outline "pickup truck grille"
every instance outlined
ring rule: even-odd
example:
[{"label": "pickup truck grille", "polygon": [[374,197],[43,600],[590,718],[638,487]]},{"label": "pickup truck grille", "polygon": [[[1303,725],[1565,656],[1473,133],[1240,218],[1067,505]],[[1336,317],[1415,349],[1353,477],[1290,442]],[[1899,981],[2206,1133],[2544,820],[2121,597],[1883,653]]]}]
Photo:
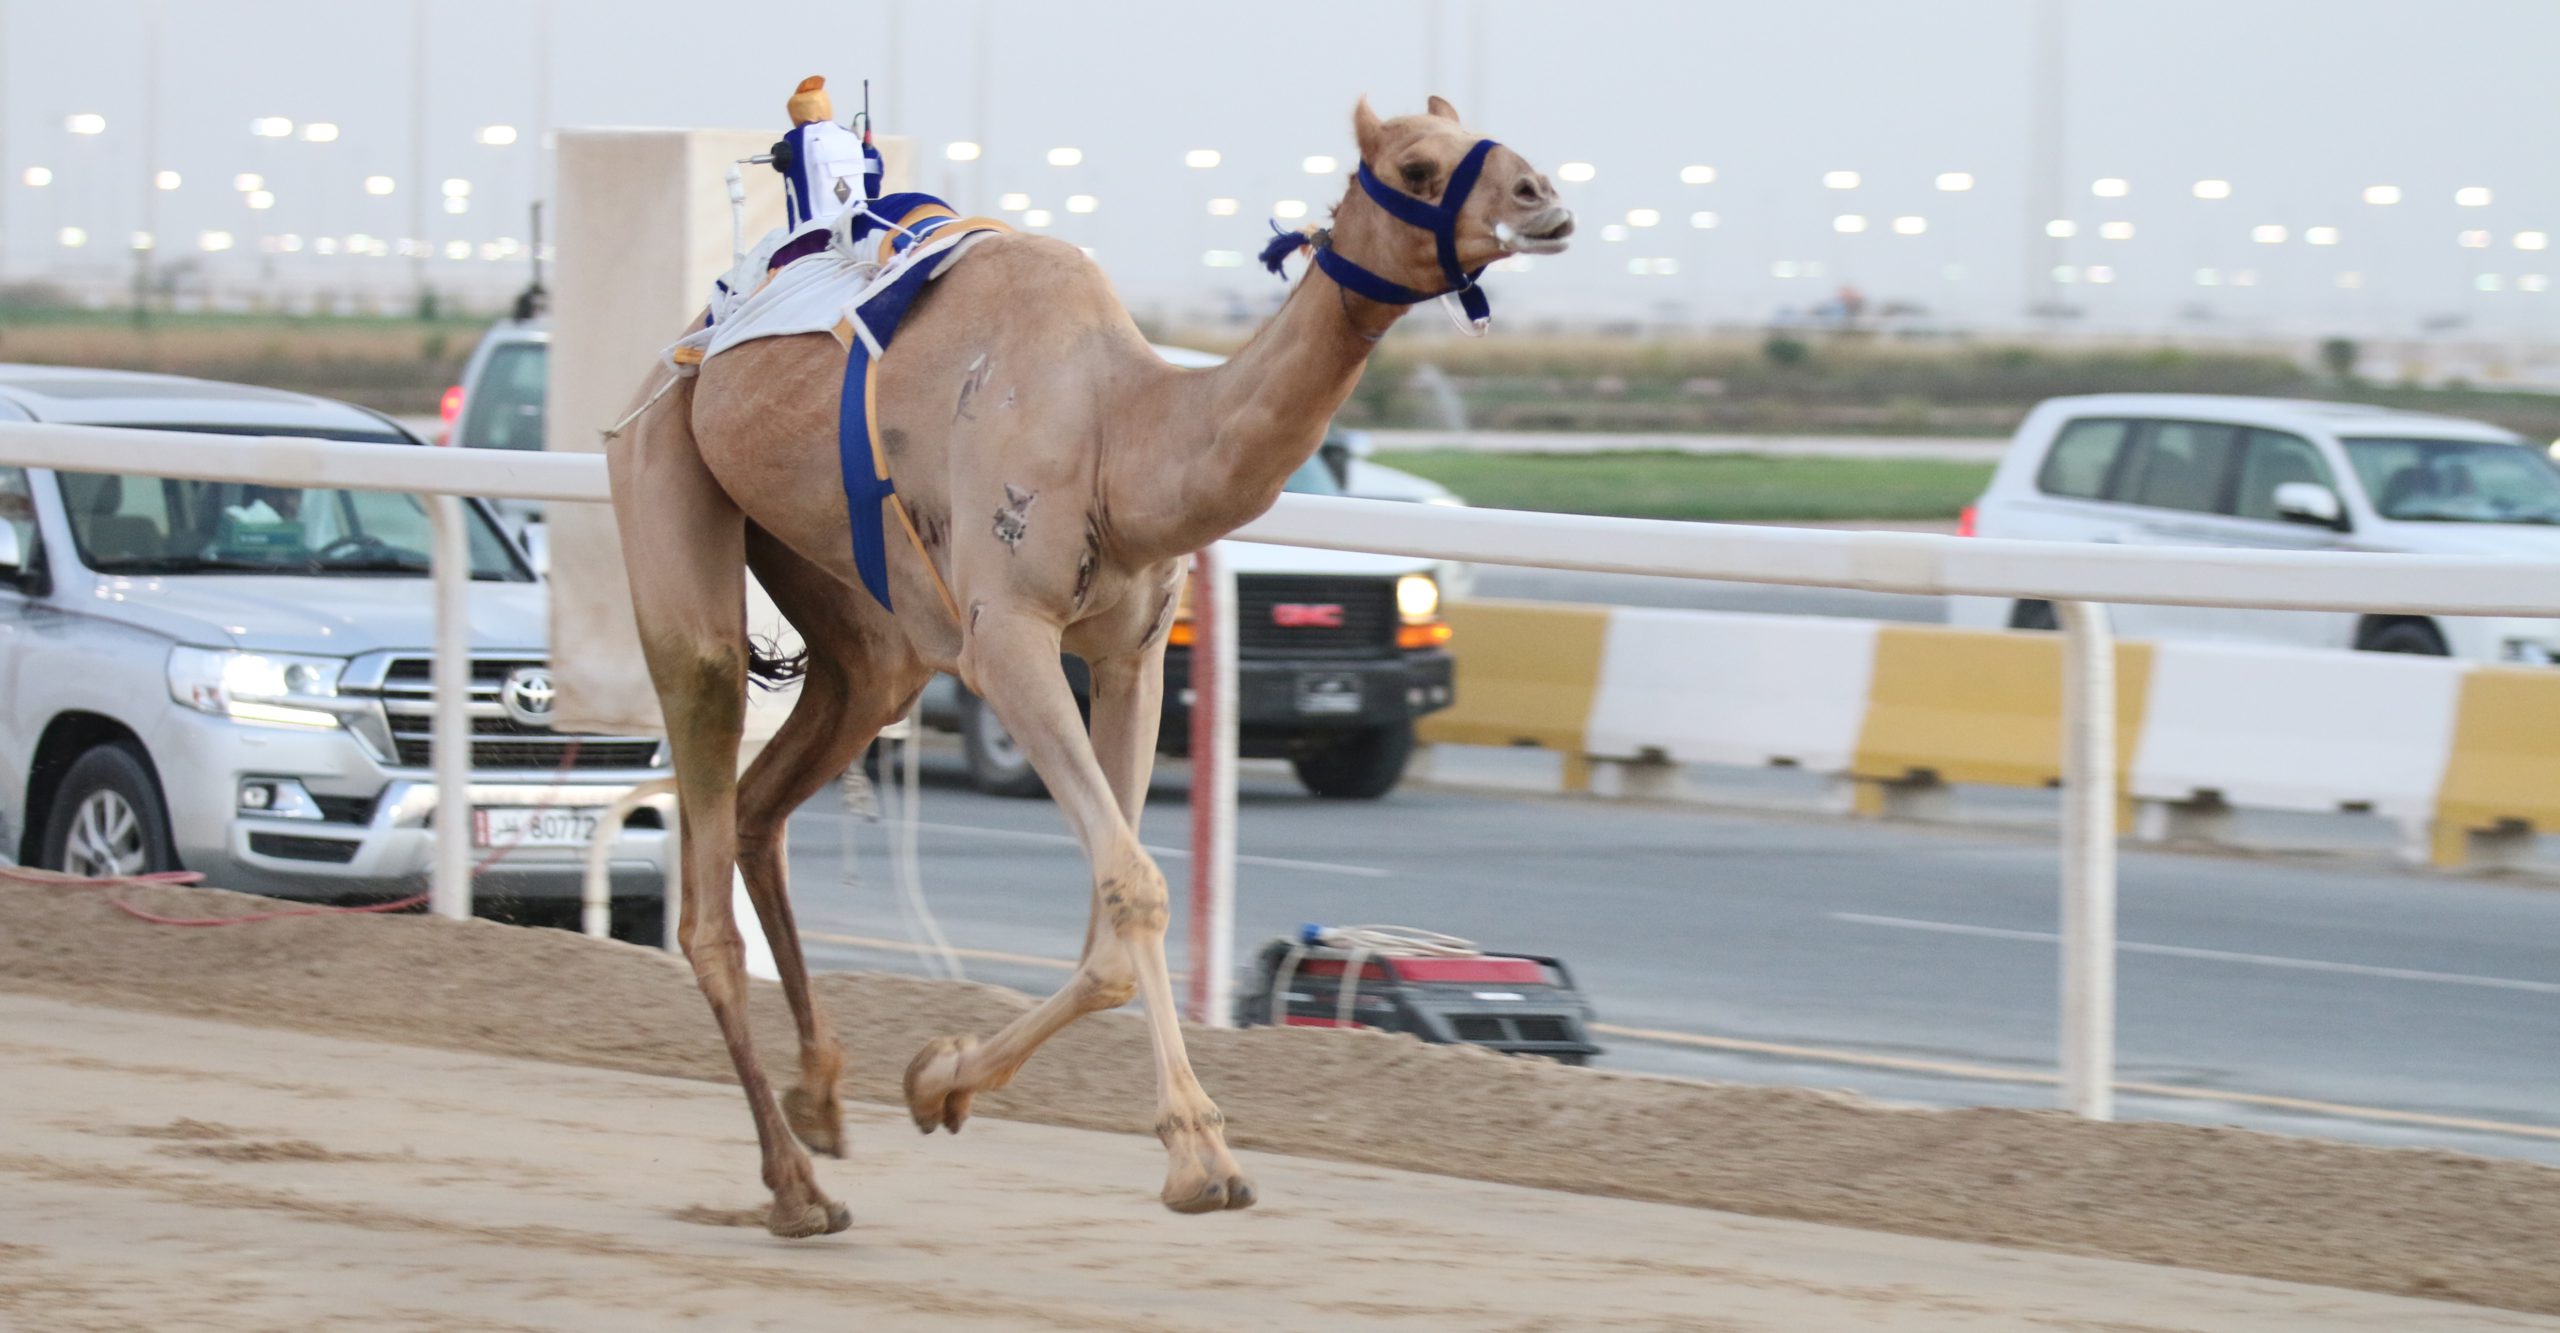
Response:
[{"label": "pickup truck grille", "polygon": [[[624,770],[649,768],[659,748],[656,739],[621,736],[573,736],[518,722],[503,710],[499,693],[510,675],[520,669],[545,665],[540,659],[475,658],[469,685],[471,703],[472,767],[475,771],[554,771],[568,758],[571,770]],[[397,765],[422,769],[432,765],[432,659],[422,656],[394,658],[387,664],[379,692]],[[571,741],[578,742],[574,759],[568,754]]]},{"label": "pickup truck grille", "polygon": [[1398,623],[1393,579],[1361,577],[1245,574],[1238,577],[1238,650],[1241,655],[1259,658],[1382,657],[1395,654]]}]

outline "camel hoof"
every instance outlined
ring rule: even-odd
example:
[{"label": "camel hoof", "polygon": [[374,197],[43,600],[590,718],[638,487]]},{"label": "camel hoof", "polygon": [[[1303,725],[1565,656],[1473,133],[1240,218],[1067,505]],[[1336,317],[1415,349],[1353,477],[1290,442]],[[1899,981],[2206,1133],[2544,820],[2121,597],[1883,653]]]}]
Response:
[{"label": "camel hoof", "polygon": [[1229,1207],[1227,1184],[1221,1180],[1209,1179],[1195,1187],[1179,1190],[1170,1181],[1161,1199],[1165,1207],[1178,1214],[1195,1215],[1221,1211]]},{"label": "camel hoof", "polygon": [[1258,1198],[1258,1192],[1249,1178],[1240,1174],[1225,1181],[1226,1197],[1224,1208],[1230,1211],[1251,1208]]},{"label": "camel hoof", "polygon": [[812,1152],[841,1159],[846,1153],[841,1107],[831,1098],[822,1103],[804,1087],[794,1086],[783,1094],[781,1102],[786,1118],[796,1137]]},{"label": "camel hoof", "polygon": [[768,1214],[766,1225],[768,1231],[777,1237],[793,1239],[843,1232],[849,1228],[852,1220],[849,1206],[821,1198],[807,1204],[793,1205],[777,1199]]},{"label": "camel hoof", "polygon": [[903,1085],[911,1117],[922,1133],[930,1134],[938,1126],[956,1134],[968,1115],[975,1091],[957,1088],[960,1067],[966,1054],[978,1045],[974,1036],[943,1037],[930,1042],[911,1062],[904,1075]]}]

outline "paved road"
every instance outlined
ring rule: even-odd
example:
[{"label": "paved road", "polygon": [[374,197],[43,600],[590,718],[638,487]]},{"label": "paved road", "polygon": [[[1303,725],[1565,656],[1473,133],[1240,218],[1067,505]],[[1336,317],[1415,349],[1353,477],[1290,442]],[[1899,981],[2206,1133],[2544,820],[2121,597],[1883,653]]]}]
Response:
[{"label": "paved road", "polygon": [[[1923,1104],[2049,1105],[2056,1050],[2056,848],[2034,831],[1922,828],[1645,805],[1409,789],[1374,807],[1309,801],[1277,765],[1250,765],[1241,792],[1240,953],[1305,921],[1406,923],[1566,958],[1610,1025],[1656,1036],[1608,1035],[1606,1066],[1665,1074],[1837,1087]],[[2280,859],[2132,852],[2122,862],[2120,1079],[2148,1086],[2126,1094],[2122,1113],[2560,1160],[2560,916],[2560,894],[2516,885]],[[1045,993],[1082,938],[1086,883],[1078,856],[1050,805],[983,798],[957,787],[954,763],[928,755],[922,876],[933,907],[975,978]],[[847,888],[837,847],[849,826],[831,792],[796,815],[791,840],[804,926],[823,936],[818,965],[920,971],[892,895],[882,829],[857,824],[861,888]],[[1146,833],[1179,883],[1187,828],[1179,773],[1160,777]]]}]

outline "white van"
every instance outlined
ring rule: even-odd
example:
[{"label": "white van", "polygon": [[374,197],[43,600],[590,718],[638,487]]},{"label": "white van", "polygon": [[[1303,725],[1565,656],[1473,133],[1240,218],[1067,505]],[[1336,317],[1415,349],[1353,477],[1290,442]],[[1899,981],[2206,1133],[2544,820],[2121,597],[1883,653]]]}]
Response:
[{"label": "white van", "polygon": [[[2484,423],[2360,405],[2205,395],[2116,394],[2060,398],[2041,403],[2021,425],[1987,492],[1967,513],[1962,531],[1978,536],[2084,542],[2560,558],[2560,465],[2543,446]],[[2537,665],[2560,663],[2560,621],[2122,605],[2111,609],[2116,630],[2128,638],[2204,638],[2435,655]],[[2052,628],[2052,608],[2042,602],[1951,598],[1951,622],[1979,627]]]}]

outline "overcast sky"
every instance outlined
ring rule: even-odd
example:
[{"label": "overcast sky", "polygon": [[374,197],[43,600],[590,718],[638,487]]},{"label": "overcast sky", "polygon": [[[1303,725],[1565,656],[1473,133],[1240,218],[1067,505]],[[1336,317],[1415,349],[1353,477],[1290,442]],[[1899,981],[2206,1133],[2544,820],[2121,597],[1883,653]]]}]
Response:
[{"label": "overcast sky", "polygon": [[[0,169],[6,273],[122,273],[149,194],[163,259],[199,253],[205,232],[229,233],[233,249],[202,257],[216,274],[404,285],[404,264],[314,252],[319,236],[410,236],[411,199],[429,190],[428,238],[476,248],[438,272],[483,286],[514,271],[477,248],[521,237],[540,176],[539,127],[613,124],[783,127],[782,100],[803,74],[828,74],[844,114],[867,73],[883,131],[916,137],[925,184],[980,212],[1016,191],[1052,213],[1051,231],[1091,247],[1135,307],[1201,307],[1278,292],[1254,270],[1210,267],[1211,251],[1251,251],[1282,199],[1324,209],[1344,181],[1300,169],[1310,154],[1350,159],[1348,108],[1365,91],[1392,115],[1441,90],[1472,123],[1548,170],[1588,162],[1592,179],[1563,185],[1585,228],[1573,252],[1497,278],[1496,309],[1514,315],[1750,321],[1853,283],[1873,301],[1909,300],[1973,321],[2013,321],[2036,280],[2113,326],[2288,326],[2400,332],[2447,313],[2516,332],[2540,327],[2560,293],[2533,291],[2560,253],[2517,247],[2560,228],[2553,57],[2560,54],[2560,2],[2520,0],[2053,0],[2063,17],[2058,207],[2032,192],[2036,0],[1265,0],[837,0],[709,5],[662,0],[428,0],[423,54],[405,0],[0,0]],[[258,116],[337,125],[336,142],[253,138]],[[424,181],[412,161],[412,77],[425,69]],[[156,118],[145,115],[148,14],[159,31]],[[467,213],[440,211],[445,179],[471,181]],[[232,178],[258,173],[274,204],[254,211]],[[985,144],[975,165],[944,160],[955,139]],[[509,148],[474,142],[493,123],[521,131]],[[73,114],[104,116],[103,134],[67,133]],[[261,256],[261,239],[289,235],[302,252]],[[2194,198],[2200,179],[2230,181],[2227,200]],[[2363,203],[2372,185],[2399,186],[2399,205]],[[1194,148],[1219,149],[1219,168],[1186,168]],[[1974,176],[1968,193],[1935,188],[1950,171]],[[1058,146],[1082,149],[1080,166],[1046,165]],[[364,193],[369,174],[396,180],[388,198]],[[2457,205],[2463,187],[2486,187],[2487,206]],[[152,191],[151,172],[177,171],[177,190]],[[1076,192],[1098,200],[1090,215],[1062,210]],[[1712,167],[1713,183],[1683,184],[1686,166]],[[2126,182],[2120,198],[2092,195],[2102,177]],[[1825,173],[1848,171],[1856,189],[1825,189]]]}]

